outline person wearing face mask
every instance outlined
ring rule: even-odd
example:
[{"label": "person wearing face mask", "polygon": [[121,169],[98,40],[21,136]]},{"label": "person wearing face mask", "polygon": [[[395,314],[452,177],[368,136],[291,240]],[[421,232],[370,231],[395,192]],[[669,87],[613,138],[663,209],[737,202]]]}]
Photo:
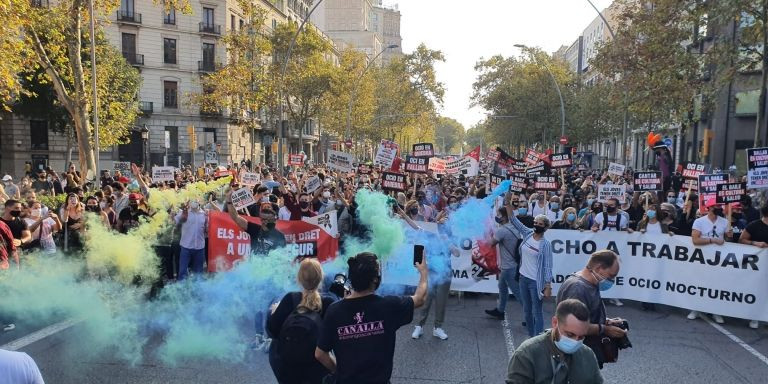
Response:
[{"label": "person wearing face mask", "polygon": [[313,203],[312,208],[317,214],[321,214],[327,211],[333,210],[334,203],[331,202],[331,198],[332,194],[329,186],[323,188],[319,188],[315,195]]},{"label": "person wearing face mask", "polygon": [[644,217],[640,221],[637,226],[637,231],[642,233],[653,234],[666,234],[670,232],[668,225],[659,221],[659,214],[660,210],[658,206],[654,205],[650,205],[646,211]]},{"label": "person wearing face mask", "polygon": [[612,198],[605,203],[605,212],[600,212],[596,214],[592,223],[591,229],[593,232],[602,231],[626,231],[630,233],[634,231],[628,227],[629,221],[629,215],[618,209],[620,204],[618,199]]},{"label": "person wearing face mask", "polygon": [[[722,205],[716,203],[715,198],[710,198],[705,201],[704,205],[707,209],[707,215],[700,217],[693,222],[691,237],[693,245],[698,246],[723,245],[726,240],[732,238],[733,232],[724,216]],[[713,314],[712,317],[718,324],[723,324],[724,320],[721,315]],[[699,316],[699,311],[692,311],[687,315],[688,319],[693,320]]]},{"label": "person wearing face mask", "polygon": [[117,230],[122,233],[126,233],[131,229],[138,227],[140,224],[140,218],[148,216],[148,213],[141,208],[141,204],[143,196],[137,193],[132,193],[128,195],[129,202],[128,207],[124,208],[118,215],[118,219],[116,225]]},{"label": "person wearing face mask", "polygon": [[[530,196],[533,201],[530,205],[528,212],[530,216],[534,217],[538,215],[546,215],[550,210],[549,204],[546,200],[546,192],[539,192],[534,196]],[[559,198],[558,201],[559,204]]]},{"label": "person wearing face mask", "polygon": [[552,229],[576,230],[580,228],[578,223],[576,209],[572,207],[569,207],[564,210],[560,220],[554,223]]},{"label": "person wearing face mask", "polygon": [[37,174],[37,178],[32,182],[31,188],[35,191],[40,194],[51,195],[55,195],[53,184],[48,179],[47,174],[44,170],[40,170]]},{"label": "person wearing face mask", "polygon": [[551,321],[552,328],[539,335],[525,341],[517,348],[510,359],[506,381],[507,384],[536,384],[540,383],[555,384],[599,384],[604,382],[594,354],[583,342],[589,330],[589,311],[585,304],[575,299],[566,299],[558,304],[555,313]]},{"label": "person wearing face mask", "polygon": [[10,199],[20,199],[20,189],[17,185],[13,183],[13,178],[9,175],[5,175],[2,179],[3,185],[5,189],[5,193],[7,194]]},{"label": "person wearing face mask", "polygon": [[11,199],[6,201],[4,205],[4,210],[3,214],[0,218],[10,229],[13,236],[13,245],[17,248],[24,248],[26,244],[30,243],[32,239],[31,233],[25,221],[21,219],[22,213],[22,205],[19,201]]},{"label": "person wearing face mask", "polygon": [[419,213],[424,219],[423,221],[428,221],[430,222],[435,221],[436,216],[434,208],[430,206],[427,200],[426,192],[420,190],[416,192],[415,199],[417,202]]},{"label": "person wearing face mask", "polygon": [[28,226],[33,239],[38,239],[40,248],[44,252],[50,254],[56,253],[56,245],[53,238],[53,234],[61,230],[62,224],[58,216],[53,212],[48,212],[47,216],[43,218],[42,210],[42,206],[40,202],[35,202],[30,205],[28,217],[24,219]]},{"label": "person wearing face mask", "polygon": [[611,250],[600,250],[593,253],[584,269],[569,276],[561,286],[556,299],[557,304],[568,299],[575,299],[585,304],[589,311],[589,325],[584,342],[593,351],[601,370],[605,361],[601,345],[603,337],[621,338],[627,335],[627,331],[617,326],[624,319],[608,319],[600,292],[606,291],[613,287],[616,277],[619,273],[620,265],[618,255]]},{"label": "person wearing face mask", "polygon": [[563,212],[560,206],[560,197],[554,196],[550,198],[549,204],[547,208],[548,208],[545,214],[551,223],[558,221],[563,217]]},{"label": "person wearing face mask", "polygon": [[421,215],[418,204],[417,200],[409,200],[405,205],[404,211],[411,220],[416,221],[427,221],[426,218]]},{"label": "person wearing face mask", "polygon": [[102,209],[100,205],[99,200],[96,196],[91,196],[86,199],[85,210],[86,212],[90,212],[99,216],[106,228],[111,228],[110,220],[106,213]]},{"label": "person wearing face mask", "polygon": [[180,250],[179,259],[178,280],[184,280],[188,275],[188,271],[191,262],[192,273],[197,277],[201,277],[204,271],[205,253],[205,237],[208,226],[208,212],[201,208],[199,201],[195,200],[191,200],[175,215],[175,221],[176,225],[180,225]]},{"label": "person wearing face mask", "polygon": [[[499,265],[500,271],[498,275],[498,283],[499,295],[496,307],[490,310],[485,310],[485,313],[500,320],[504,320],[508,298],[511,292],[518,301],[521,300],[519,280],[520,256],[519,249],[521,240],[521,235],[517,229],[511,224],[508,218],[508,210],[504,207],[500,207],[497,212],[495,220],[499,225],[494,231],[493,238],[491,239],[490,246],[498,246]],[[517,200],[517,197],[511,197],[510,204]]]},{"label": "person wearing face mask", "polygon": [[594,203],[596,200],[594,195],[589,193],[584,201],[583,206],[579,209],[578,214],[578,218],[581,219],[587,215],[592,212],[592,208]]}]

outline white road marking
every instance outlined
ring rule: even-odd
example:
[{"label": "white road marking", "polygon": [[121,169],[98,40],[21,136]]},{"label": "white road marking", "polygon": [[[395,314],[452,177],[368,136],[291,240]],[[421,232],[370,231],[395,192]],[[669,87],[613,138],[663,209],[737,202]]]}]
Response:
[{"label": "white road marking", "polygon": [[515,344],[509,321],[505,318],[502,322],[502,328],[504,335],[506,343],[507,352],[510,359],[515,350]]},{"label": "white road marking", "polygon": [[720,325],[714,322],[706,315],[702,314],[701,317],[714,328],[739,345],[747,351],[768,366],[768,357],[767,357],[733,334]]},{"label": "white road marking", "polygon": [[1,346],[0,349],[3,349],[11,351],[16,351],[38,341],[67,329],[83,321],[82,319],[78,320],[74,319],[69,319],[39,330]]}]

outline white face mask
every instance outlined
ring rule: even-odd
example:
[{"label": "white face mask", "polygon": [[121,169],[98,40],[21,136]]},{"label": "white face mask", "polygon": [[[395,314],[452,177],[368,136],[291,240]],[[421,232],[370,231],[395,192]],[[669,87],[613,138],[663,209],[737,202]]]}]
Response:
[{"label": "white face mask", "polygon": [[99,205],[102,210],[104,210],[106,208],[107,204],[104,202],[100,202]]},{"label": "white face mask", "polygon": [[41,216],[41,209],[39,208],[37,209],[31,209],[30,212],[30,216],[32,217],[36,217],[36,218]]},{"label": "white face mask", "polygon": [[199,202],[195,201],[190,201],[189,205],[190,209],[194,210],[198,210],[200,207]]},{"label": "white face mask", "polygon": [[326,199],[330,198],[331,194],[329,191],[325,191],[324,193],[323,191],[322,197]]}]

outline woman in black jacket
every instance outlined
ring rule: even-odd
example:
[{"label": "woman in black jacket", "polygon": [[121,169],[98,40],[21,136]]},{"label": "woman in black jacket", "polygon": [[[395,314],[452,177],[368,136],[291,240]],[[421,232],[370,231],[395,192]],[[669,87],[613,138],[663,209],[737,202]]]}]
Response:
[{"label": "woman in black jacket", "polygon": [[[299,292],[291,292],[285,295],[277,306],[273,308],[272,314],[267,320],[267,330],[273,341],[270,347],[269,354],[270,365],[277,380],[281,384],[320,384],[329,373],[314,357],[314,347],[310,356],[300,356],[300,361],[285,361],[286,352],[281,351],[281,333],[287,320],[299,313],[319,314],[322,319],[328,306],[334,302],[333,298],[321,296],[319,291],[323,276],[322,266],[316,259],[308,258],[301,262],[297,277],[299,286],[303,289]],[[306,341],[316,346],[317,339]],[[316,325],[315,338],[319,329],[320,323]]]}]

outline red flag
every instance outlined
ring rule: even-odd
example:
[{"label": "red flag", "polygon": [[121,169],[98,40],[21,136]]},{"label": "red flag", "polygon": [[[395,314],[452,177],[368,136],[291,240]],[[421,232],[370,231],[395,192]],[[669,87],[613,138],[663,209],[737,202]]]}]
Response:
[{"label": "red flag", "polygon": [[480,151],[480,146],[477,147],[467,154],[465,156],[474,158],[476,160],[479,162],[480,160],[480,155],[481,149]]}]

